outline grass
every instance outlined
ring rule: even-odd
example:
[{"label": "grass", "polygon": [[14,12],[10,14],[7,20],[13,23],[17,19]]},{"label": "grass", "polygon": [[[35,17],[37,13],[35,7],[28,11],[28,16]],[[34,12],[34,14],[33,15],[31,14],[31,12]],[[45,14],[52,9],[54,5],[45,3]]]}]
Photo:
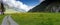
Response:
[{"label": "grass", "polygon": [[[13,14],[10,14],[15,21],[20,25],[60,25],[60,13],[17,13]],[[3,15],[0,15],[1,16],[0,19],[0,24],[3,18]],[[4,14],[4,16],[5,16],[5,15]]]},{"label": "grass", "polygon": [[14,14],[11,14],[13,19],[20,25],[60,25],[60,13],[18,13]]},{"label": "grass", "polygon": [[0,25],[1,25],[3,19],[5,15],[0,15]]}]

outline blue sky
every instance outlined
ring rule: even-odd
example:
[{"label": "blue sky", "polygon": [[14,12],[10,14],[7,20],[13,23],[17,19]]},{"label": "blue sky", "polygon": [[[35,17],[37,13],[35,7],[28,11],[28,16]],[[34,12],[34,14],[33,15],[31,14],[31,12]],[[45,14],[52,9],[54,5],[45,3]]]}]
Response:
[{"label": "blue sky", "polygon": [[20,1],[29,6],[34,6],[40,3],[40,0],[18,0],[16,1]]}]

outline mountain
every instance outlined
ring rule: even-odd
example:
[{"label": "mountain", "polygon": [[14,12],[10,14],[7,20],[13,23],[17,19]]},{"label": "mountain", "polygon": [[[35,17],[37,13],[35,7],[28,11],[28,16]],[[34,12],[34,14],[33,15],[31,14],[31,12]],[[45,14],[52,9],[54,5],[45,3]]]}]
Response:
[{"label": "mountain", "polygon": [[40,3],[40,4],[33,8],[34,9],[29,10],[29,12],[60,12],[60,0],[46,0]]},{"label": "mountain", "polygon": [[13,13],[22,12],[26,12],[24,9],[13,7],[8,6],[10,5],[4,4],[5,9],[5,13]]}]

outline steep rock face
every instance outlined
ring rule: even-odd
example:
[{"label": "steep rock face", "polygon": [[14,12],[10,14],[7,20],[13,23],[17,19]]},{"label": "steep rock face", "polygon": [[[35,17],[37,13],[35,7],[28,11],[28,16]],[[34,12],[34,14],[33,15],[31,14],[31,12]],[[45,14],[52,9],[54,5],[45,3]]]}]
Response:
[{"label": "steep rock face", "polygon": [[[46,0],[44,1],[35,7],[28,12],[60,12],[60,7],[59,3],[60,5],[60,0]],[[58,8],[57,9],[57,7],[58,7]]]}]

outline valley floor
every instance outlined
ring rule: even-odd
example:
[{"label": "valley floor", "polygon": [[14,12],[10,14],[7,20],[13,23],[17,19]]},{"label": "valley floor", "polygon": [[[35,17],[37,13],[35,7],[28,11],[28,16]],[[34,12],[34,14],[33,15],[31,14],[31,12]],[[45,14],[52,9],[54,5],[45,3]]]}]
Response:
[{"label": "valley floor", "polygon": [[[20,25],[60,25],[60,13],[15,13],[13,14],[8,14],[10,15],[11,15],[15,22],[16,22]],[[4,16],[9,15],[7,14],[5,15],[0,15],[0,25],[1,23],[1,22],[4,17]]]}]

